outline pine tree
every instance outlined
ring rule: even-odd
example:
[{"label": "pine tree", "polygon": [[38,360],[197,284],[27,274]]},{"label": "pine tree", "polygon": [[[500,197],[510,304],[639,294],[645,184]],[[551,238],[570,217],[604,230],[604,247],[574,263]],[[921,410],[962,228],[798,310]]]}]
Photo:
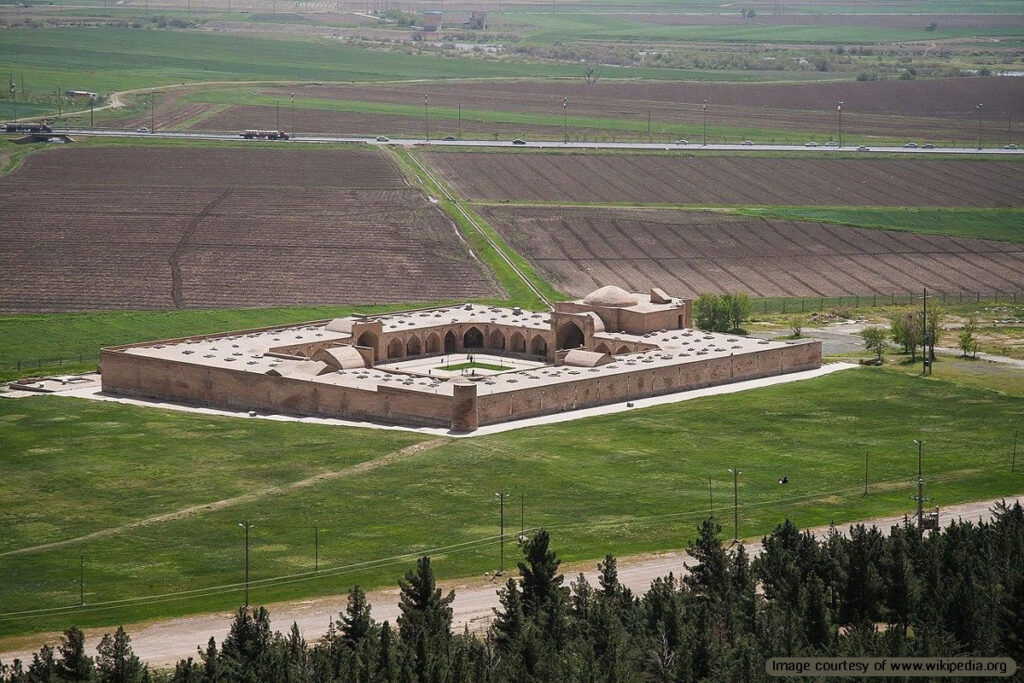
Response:
[{"label": "pine tree", "polygon": [[203,680],[211,682],[224,680],[225,677],[222,672],[220,658],[215,639],[211,636],[205,650],[199,649],[199,656],[203,663]]},{"label": "pine tree", "polygon": [[46,683],[56,680],[57,672],[57,664],[53,648],[49,645],[43,645],[39,651],[33,655],[33,659],[26,672],[28,681]]},{"label": "pine tree", "polygon": [[399,668],[393,651],[394,639],[389,622],[385,621],[382,625],[380,630],[377,665],[376,669],[378,679],[386,683],[392,683],[398,679]]},{"label": "pine tree", "polygon": [[400,584],[400,606],[401,615],[397,618],[401,640],[414,650],[413,671],[419,681],[434,680],[439,677],[448,656],[448,647],[451,637],[452,610],[450,606],[454,598],[454,591],[442,598],[442,591],[437,587],[429,557],[421,557],[414,570],[409,570]]},{"label": "pine tree", "polygon": [[349,593],[346,611],[339,616],[338,628],[342,635],[342,641],[353,648],[370,635],[372,623],[371,614],[371,606],[367,599],[364,591],[358,586],[354,586]]},{"label": "pine tree", "polygon": [[64,681],[89,681],[92,677],[94,668],[92,659],[85,654],[84,635],[78,627],[72,627],[64,631],[63,641],[58,649],[61,658],[56,665],[56,672],[59,678]]},{"label": "pine tree", "polygon": [[561,597],[560,588],[565,578],[557,572],[560,563],[554,551],[549,550],[549,533],[542,528],[525,546],[526,562],[520,561],[517,565],[522,577],[523,609],[527,617],[533,617],[546,608],[548,603]]},{"label": "pine tree", "polygon": [[815,649],[822,650],[830,643],[832,634],[831,621],[826,602],[824,584],[816,574],[812,574],[804,589],[801,601],[803,605],[803,622],[805,638],[808,644]]},{"label": "pine tree", "polygon": [[619,583],[617,573],[617,563],[615,558],[611,554],[607,554],[602,562],[598,562],[598,580],[604,597],[609,599],[615,596],[619,587]]},{"label": "pine tree", "polygon": [[270,651],[271,635],[269,615],[264,606],[257,609],[240,608],[221,647],[218,664],[226,670],[232,680],[257,683],[266,679],[270,662]]},{"label": "pine tree", "polygon": [[134,653],[130,644],[130,636],[119,626],[113,637],[109,633],[104,635],[97,649],[98,653],[96,664],[96,680],[102,683],[135,683],[143,680],[147,672],[139,659]]}]

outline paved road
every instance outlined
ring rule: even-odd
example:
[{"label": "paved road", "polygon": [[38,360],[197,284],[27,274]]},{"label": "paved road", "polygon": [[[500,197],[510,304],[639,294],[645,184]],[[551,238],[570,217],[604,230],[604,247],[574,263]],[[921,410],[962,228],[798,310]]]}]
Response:
[{"label": "paved road", "polygon": [[[701,145],[697,143],[678,145],[671,143],[593,142],[526,141],[524,145],[514,145],[511,140],[461,140],[449,141],[418,138],[393,138],[386,141],[377,141],[374,137],[356,136],[296,136],[287,141],[249,140],[253,145],[286,145],[290,142],[333,143],[344,142],[366,143],[376,145],[456,147],[463,146],[478,147],[550,149],[676,150],[683,151],[702,150],[725,151],[800,151],[827,154],[840,151],[847,152],[856,150],[856,146],[833,147],[821,146],[750,144],[715,144]],[[241,135],[236,133],[207,133],[164,131],[145,133],[119,130],[74,128],[62,129],[55,128],[54,132],[77,136],[114,137],[123,138],[156,138],[202,140],[242,140]],[[915,155],[942,154],[981,154],[1003,156],[1024,156],[1024,150],[1008,150],[1000,148],[989,148],[937,147],[933,149],[880,146],[871,146],[870,152],[897,153]]]},{"label": "paved road", "polygon": [[[146,625],[127,625],[136,654],[157,668],[171,666],[179,659],[196,654],[196,648],[214,636],[219,642],[226,636],[232,616],[228,613],[216,613],[164,620]],[[484,629],[493,616],[492,608],[498,606],[496,591],[503,579],[485,579],[441,582],[443,589],[457,591],[453,605],[455,630],[461,630],[465,625],[474,630]],[[329,621],[345,608],[345,595],[268,605],[275,629],[284,631],[295,621],[307,640],[314,640],[326,631]],[[694,560],[682,550],[660,554],[618,558],[619,580],[637,594],[644,594],[653,579],[674,572],[677,576],[686,572],[686,565]],[[992,518],[991,507],[997,501],[989,500],[952,506],[943,509],[941,521],[944,526],[957,519],[973,521]],[[373,592],[368,595],[374,619],[394,622],[399,615],[397,589]],[[48,634],[23,642],[19,650],[0,653],[0,661],[9,662],[16,657],[30,662],[32,653],[45,642],[56,643],[60,635]],[[592,585],[597,585],[596,562],[583,565],[562,565],[568,582],[582,571]],[[903,514],[870,521],[884,530],[903,521]],[[93,652],[103,633],[104,629],[90,629],[86,631],[88,649]],[[828,533],[828,527],[813,529],[819,538]],[[1009,497],[1006,502],[1024,502],[1024,497]],[[837,526],[840,532],[847,533],[852,524]],[[755,554],[760,548],[750,547]],[[757,541],[747,541],[748,547]]]}]

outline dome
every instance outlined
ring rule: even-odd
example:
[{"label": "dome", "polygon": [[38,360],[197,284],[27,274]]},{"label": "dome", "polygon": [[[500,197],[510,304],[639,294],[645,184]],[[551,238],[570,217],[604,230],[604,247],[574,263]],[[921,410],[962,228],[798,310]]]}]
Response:
[{"label": "dome", "polygon": [[592,292],[583,299],[583,303],[589,305],[609,307],[627,307],[636,305],[638,302],[638,295],[626,291],[619,287],[612,285],[608,285]]}]

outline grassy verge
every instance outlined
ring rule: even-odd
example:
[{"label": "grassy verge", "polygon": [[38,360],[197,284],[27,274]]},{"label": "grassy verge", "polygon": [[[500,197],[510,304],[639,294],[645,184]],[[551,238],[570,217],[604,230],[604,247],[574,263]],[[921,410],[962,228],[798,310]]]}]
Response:
[{"label": "grassy verge", "polygon": [[[252,595],[257,602],[339,593],[356,582],[369,587],[390,586],[416,553],[431,552],[441,577],[469,576],[496,569],[498,516],[493,491],[508,490],[525,502],[525,525],[551,528],[562,559],[573,561],[683,547],[692,538],[695,521],[709,513],[708,480],[712,480],[714,509],[731,512],[732,489],[727,467],[739,467],[740,536],[763,535],[786,516],[804,527],[908,511],[917,462],[911,438],[924,438],[927,493],[940,505],[1024,492],[1024,474],[1008,476],[1013,429],[1024,421],[1024,398],[882,368],[853,370],[799,383],[447,443],[377,468],[296,491],[269,492],[254,500],[55,549],[1,557],[0,634],[9,635],[67,626],[109,624],[232,607],[241,599],[244,541],[238,522],[250,520]],[[128,522],[242,490],[253,493],[264,480],[284,481],[316,471],[340,449],[348,449],[337,466],[372,457],[397,445],[393,432],[302,427],[280,423],[193,416],[52,397],[0,401],[4,429],[0,463],[9,475],[0,503],[8,550]],[[77,609],[79,557],[85,554],[86,606]],[[313,574],[313,526],[319,526],[320,573]],[[864,451],[870,452],[870,494],[863,496]],[[62,607],[65,613],[12,616],[9,612]],[[136,596],[153,596],[129,606],[103,603]],[[218,587],[204,596],[182,591]],[[25,509],[24,500],[52,501]],[[786,474],[790,486],[775,483]]]},{"label": "grassy verge", "polygon": [[[416,161],[428,166],[417,153],[401,148],[388,147],[388,151],[414,184],[420,185],[429,194],[438,200],[439,205],[457,225],[465,238],[476,252],[492,270],[508,296],[504,303],[531,309],[542,309],[547,307],[526,284],[519,273],[523,274],[528,281],[551,301],[565,299],[565,295],[558,291],[541,277],[527,260],[513,250],[488,223],[463,203],[456,204],[448,200],[435,181],[438,175],[425,175]],[[519,274],[502,258],[502,254],[517,266]],[[472,221],[468,220],[460,208],[471,217]]]},{"label": "grassy verge", "polygon": [[859,227],[959,237],[963,237],[1024,243],[1024,209],[974,209],[859,207],[740,207],[733,211],[740,214],[789,220],[819,222]]}]

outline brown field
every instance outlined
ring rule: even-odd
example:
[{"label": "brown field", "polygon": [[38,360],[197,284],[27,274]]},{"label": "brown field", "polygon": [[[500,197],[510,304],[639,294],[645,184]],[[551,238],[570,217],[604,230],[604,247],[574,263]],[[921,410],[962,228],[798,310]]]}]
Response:
[{"label": "brown field", "polygon": [[1021,292],[1024,287],[1024,245],[819,224],[733,216],[712,212],[665,210],[554,209],[489,207],[481,210],[490,223],[554,285],[570,295],[582,296],[600,286],[612,283],[636,292],[659,286],[676,295],[694,295],[706,292],[746,291],[754,296],[835,296],[853,294],[904,294],[926,287],[939,292]]},{"label": "brown field", "polygon": [[[374,102],[422,107],[424,92],[429,92],[433,118],[440,128],[453,132],[459,126],[454,115],[442,122],[437,114],[442,107],[454,111],[460,104],[466,115],[462,125],[466,134],[481,137],[518,135],[561,138],[562,98],[569,98],[570,136],[595,135],[572,122],[573,117],[628,120],[637,123],[638,131],[614,131],[616,136],[633,139],[641,136],[650,110],[654,139],[675,140],[686,125],[691,139],[703,124],[702,100],[707,99],[710,141],[740,140],[748,130],[812,133],[824,139],[836,136],[837,127],[836,101],[844,100],[843,126],[845,135],[927,141],[974,142],[979,128],[974,105],[983,101],[982,131],[985,144],[1001,145],[1011,141],[1024,142],[1024,78],[1004,77],[903,81],[752,84],[599,81],[589,86],[580,80],[532,81],[435,82],[428,84],[395,84],[315,85],[262,89],[287,104],[291,91],[300,97]],[[309,133],[420,134],[423,130],[421,117],[296,109],[296,130]],[[234,105],[194,125],[201,130],[239,130],[251,125],[272,126],[277,117],[275,108]],[[167,93],[157,105],[157,127],[163,129],[190,120],[204,105],[188,104]],[[469,111],[548,114],[554,125],[472,122]],[[142,117],[110,122],[111,127],[151,125]],[[287,128],[289,112],[282,107],[281,120]],[[716,130],[722,127],[732,129],[731,139]]]},{"label": "brown field", "polygon": [[523,153],[486,154],[480,153],[431,152],[424,155],[464,197],[475,200],[701,204],[720,205],[762,205],[996,207],[1024,207],[1024,164],[1013,161],[833,159],[599,155]]},{"label": "brown field", "polygon": [[[295,109],[294,128],[297,135],[315,132],[336,135],[377,135],[424,137],[426,133],[424,117],[402,116],[301,109]],[[231,106],[204,119],[195,126],[196,130],[211,131],[239,131],[249,128],[274,128],[278,122],[276,107],[240,106]],[[471,138],[486,138],[497,132],[502,139],[526,134],[526,130],[548,136],[561,136],[562,130],[561,126],[527,127],[517,124],[499,124],[462,120],[463,136]],[[429,122],[431,139],[457,134],[459,127],[458,118],[440,118],[432,115]],[[290,112],[282,109],[280,120],[284,129],[291,126]]]},{"label": "brown field", "polygon": [[35,153],[17,173],[0,181],[0,235],[5,245],[0,257],[0,310],[13,312],[282,306],[456,299],[500,294],[492,279],[467,251],[453,224],[401,175],[388,159],[373,151],[317,151],[269,149],[198,149],[153,147],[61,149]]}]

